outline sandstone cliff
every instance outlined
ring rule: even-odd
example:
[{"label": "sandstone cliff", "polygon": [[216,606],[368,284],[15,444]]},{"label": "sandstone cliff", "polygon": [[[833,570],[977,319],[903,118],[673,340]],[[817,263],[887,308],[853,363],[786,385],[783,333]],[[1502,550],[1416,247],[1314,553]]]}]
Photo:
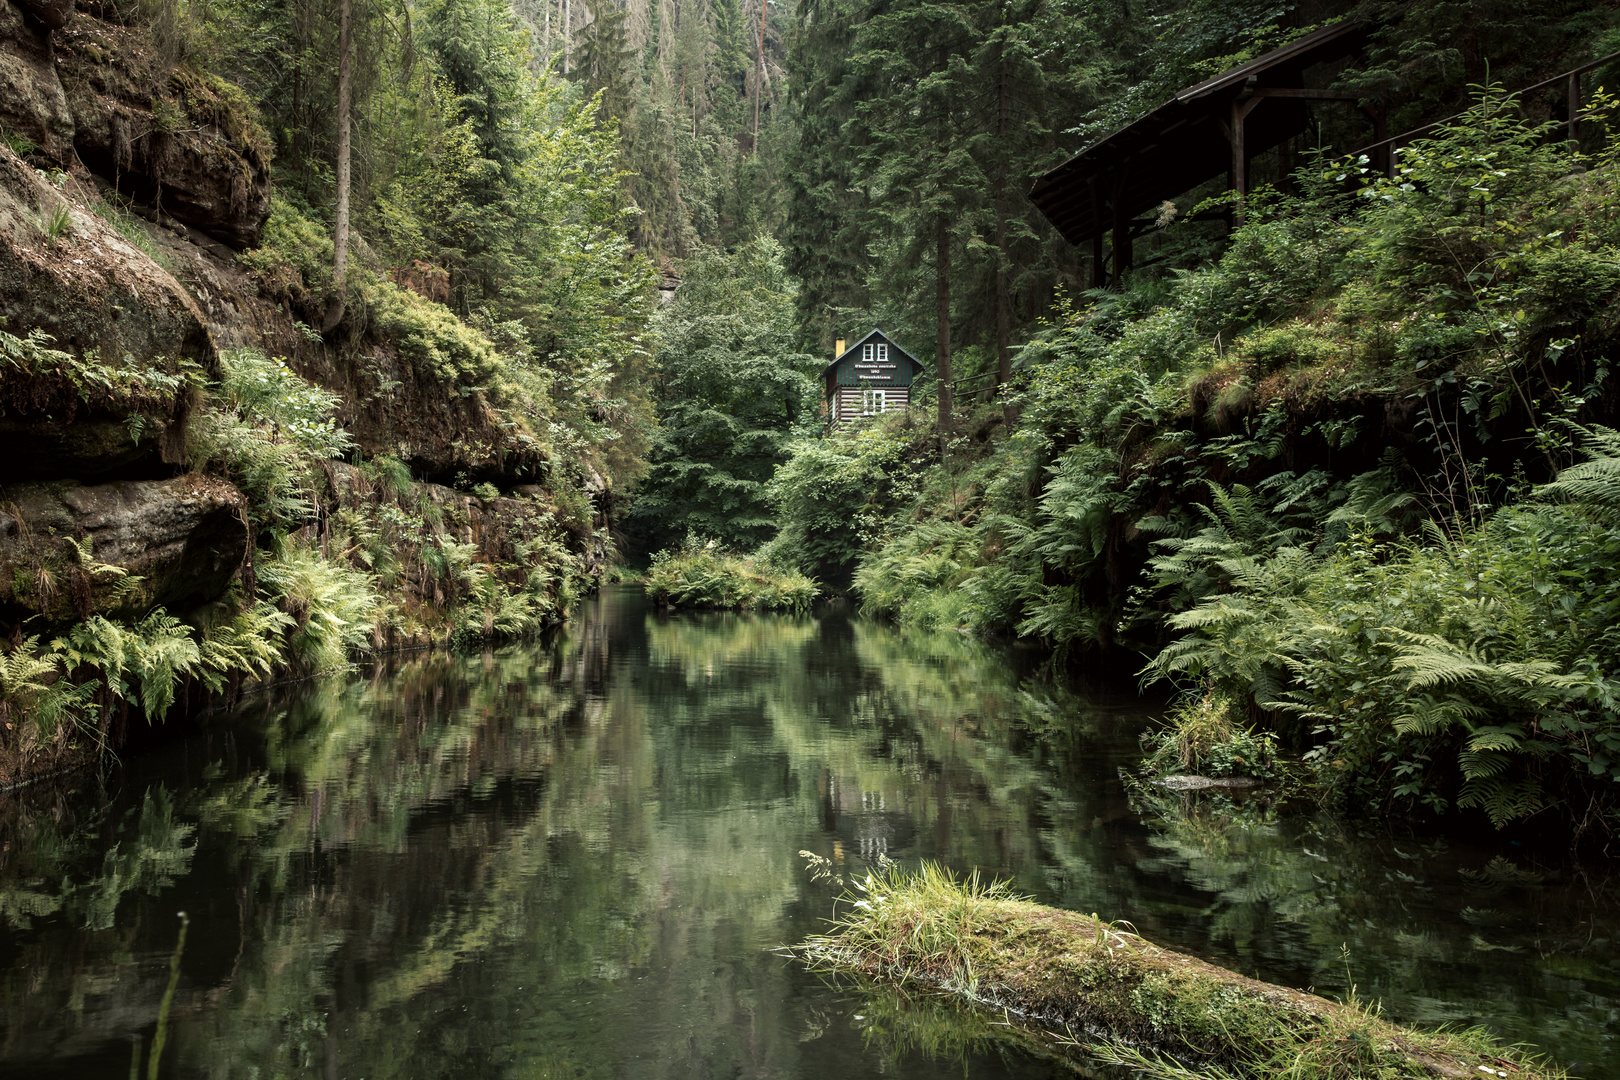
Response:
[{"label": "sandstone cliff", "polygon": [[[272,209],[271,148],[240,89],[166,60],[144,29],[94,17],[57,0],[0,1],[0,634],[40,672],[24,690],[0,692],[0,783],[84,757],[135,704],[137,652],[115,660],[54,651],[45,643],[93,618],[161,626],[194,644],[177,699],[194,706],[247,680],[300,671],[337,651],[444,643],[454,636],[494,638],[564,616],[580,584],[602,571],[609,485],[589,464],[564,459],[519,421],[499,386],[469,384],[428,359],[459,348],[476,362],[489,345],[442,307],[391,286],[369,320],[351,321],[323,338],[305,321],[325,300],[285,289],[286,275],[256,252]],[[320,588],[272,563],[290,549],[367,598],[347,614],[348,633],[317,641]],[[250,393],[253,379],[281,379],[323,410],[307,433]],[[49,726],[46,704],[67,692],[76,704]]]}]

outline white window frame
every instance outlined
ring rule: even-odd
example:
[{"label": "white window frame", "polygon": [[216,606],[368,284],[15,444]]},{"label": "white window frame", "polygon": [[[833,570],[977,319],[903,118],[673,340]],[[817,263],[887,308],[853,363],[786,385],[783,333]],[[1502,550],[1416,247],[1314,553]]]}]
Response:
[{"label": "white window frame", "polygon": [[887,405],[887,396],[885,390],[880,388],[867,387],[863,389],[861,416],[872,416],[885,412]]}]

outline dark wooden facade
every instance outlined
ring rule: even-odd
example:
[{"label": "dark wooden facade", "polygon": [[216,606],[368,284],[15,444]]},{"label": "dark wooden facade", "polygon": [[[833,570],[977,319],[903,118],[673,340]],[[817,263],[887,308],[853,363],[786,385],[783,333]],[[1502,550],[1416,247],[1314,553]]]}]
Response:
[{"label": "dark wooden facade", "polygon": [[910,406],[912,385],[924,365],[880,331],[875,329],[843,350],[823,371],[825,411],[831,426],[838,426]]}]

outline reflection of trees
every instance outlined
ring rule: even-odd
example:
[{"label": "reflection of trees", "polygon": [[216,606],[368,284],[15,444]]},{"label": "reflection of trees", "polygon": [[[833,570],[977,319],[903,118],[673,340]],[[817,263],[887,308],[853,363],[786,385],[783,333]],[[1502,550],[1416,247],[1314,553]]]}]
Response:
[{"label": "reflection of trees", "polygon": [[1593,947],[1603,922],[1613,926],[1613,906],[1580,882],[1567,882],[1440,840],[1400,835],[1326,815],[1283,816],[1262,803],[1149,792],[1141,796],[1140,810],[1153,823],[1152,855],[1140,862],[1139,870],[1177,883],[1206,900],[1194,919],[1205,952],[1245,971],[1261,966],[1296,984],[1343,992],[1353,983],[1403,1021],[1425,1025],[1487,1023],[1506,1035],[1554,1050],[1565,1060],[1596,1057],[1609,1039],[1620,975],[1607,946]]},{"label": "reflection of trees", "polygon": [[[184,1072],[222,1076],[331,1072],[383,1076],[689,1075],[746,1064],[748,1073],[838,1072],[848,1047],[801,1014],[804,976],[761,951],[819,928],[830,896],[805,881],[795,852],[809,846],[856,870],[875,857],[932,857],[1014,876],[1019,888],[1072,907],[1131,919],[1151,938],[1302,985],[1339,986],[1339,942],[1350,942],[1356,980],[1407,1019],[1446,1019],[1438,1002],[1481,997],[1456,983],[1483,971],[1504,1015],[1514,1007],[1510,973],[1548,1001],[1553,978],[1566,980],[1571,1012],[1553,1030],[1596,1022],[1613,968],[1562,943],[1531,970],[1530,930],[1460,923],[1498,906],[1529,919],[1569,919],[1564,890],[1515,881],[1460,884],[1461,860],[1445,852],[1364,840],[1320,822],[1296,825],[1266,814],[1198,813],[1167,803],[1132,811],[1116,772],[1133,758],[1138,703],[1064,689],[1020,671],[1012,654],[956,636],[904,633],[830,613],[814,619],[707,614],[662,617],[615,593],[550,643],[466,658],[431,654],[254,704],[162,766],[93,813],[66,802],[0,819],[0,952],[6,996],[0,1054],[4,1066],[150,1031],[180,907],[194,915],[171,1039]],[[949,1046],[951,1021],[926,1010],[885,1019],[919,1046]]]}]

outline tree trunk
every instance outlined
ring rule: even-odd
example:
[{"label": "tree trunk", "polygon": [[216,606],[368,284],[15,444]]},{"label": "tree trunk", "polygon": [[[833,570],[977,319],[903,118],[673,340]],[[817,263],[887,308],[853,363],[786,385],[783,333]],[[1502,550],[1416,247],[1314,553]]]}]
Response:
[{"label": "tree trunk", "polygon": [[763,88],[763,49],[765,37],[766,21],[769,0],[761,0],[761,11],[756,68],[753,131],[751,152],[757,155],[760,111],[760,99]]},{"label": "tree trunk", "polygon": [[336,328],[343,318],[346,299],[346,278],[349,242],[349,219],[351,182],[352,30],[351,0],[339,0],[339,51],[336,184],[333,279],[336,296],[328,310],[323,330],[329,332]]},{"label": "tree trunk", "polygon": [[562,24],[563,46],[563,73],[566,77],[570,72],[571,48],[571,9],[570,0],[563,0],[563,19]]},{"label": "tree trunk", "polygon": [[950,327],[950,239],[948,215],[942,211],[937,215],[936,288],[936,319],[937,323],[936,362],[938,385],[938,423],[942,460],[952,426],[952,389]]}]

